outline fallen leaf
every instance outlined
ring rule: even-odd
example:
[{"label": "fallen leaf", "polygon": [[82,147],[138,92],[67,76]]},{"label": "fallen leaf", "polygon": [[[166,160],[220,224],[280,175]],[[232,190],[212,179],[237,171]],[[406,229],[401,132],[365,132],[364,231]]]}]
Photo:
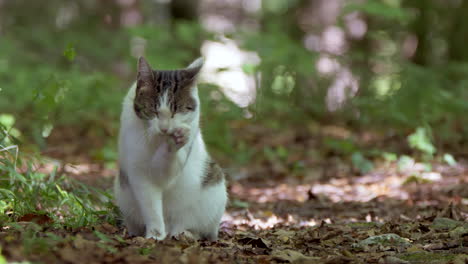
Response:
[{"label": "fallen leaf", "polygon": [[333,256],[324,263],[327,264],[347,264],[352,262],[353,260],[354,259],[344,256]]},{"label": "fallen leaf", "polygon": [[449,234],[451,238],[459,238],[467,235],[468,233],[468,226],[466,223],[464,226],[460,226],[450,231]]},{"label": "fallen leaf", "polygon": [[407,252],[414,252],[423,251],[423,248],[419,245],[412,245],[411,247],[407,248]]},{"label": "fallen leaf", "polygon": [[69,246],[66,246],[66,247],[60,250],[59,253],[60,257],[64,260],[70,263],[82,263],[81,252],[74,249]]},{"label": "fallen leaf", "polygon": [[238,239],[237,242],[238,242],[245,245],[250,245],[254,247],[268,249],[270,248],[268,244],[265,240],[261,238],[245,237],[244,238]]},{"label": "fallen leaf", "polygon": [[311,261],[316,261],[321,259],[317,257],[312,257],[306,256],[299,252],[294,250],[287,249],[285,250],[276,250],[272,252],[271,256],[276,260],[282,261],[286,261],[290,263],[294,263],[301,262],[305,261],[305,263],[316,263],[314,262],[308,262]]},{"label": "fallen leaf", "polygon": [[393,256],[387,256],[384,258],[379,260],[379,264],[409,264],[410,262],[403,260]]},{"label": "fallen leaf", "polygon": [[72,243],[73,245],[76,249],[81,250],[87,248],[92,248],[95,246],[95,242],[94,241],[90,241],[85,239],[79,234],[78,233]]},{"label": "fallen leaf", "polygon": [[40,225],[42,225],[51,224],[53,221],[48,215],[44,214],[34,214],[30,213],[22,216],[18,219],[18,221],[23,222],[34,222]]},{"label": "fallen leaf", "polygon": [[101,225],[96,226],[96,229],[101,232],[104,233],[112,233],[110,234],[116,233],[120,230],[115,226],[108,223],[104,223]]},{"label": "fallen leaf", "polygon": [[457,227],[463,225],[463,222],[460,222],[449,218],[439,217],[437,219],[436,217],[431,225],[432,228],[436,229],[434,230],[438,230],[442,231],[455,229]]},{"label": "fallen leaf", "polygon": [[235,208],[240,208],[245,209],[250,207],[248,206],[250,206],[248,202],[243,201],[236,199],[235,199],[230,202],[230,206],[231,206]]},{"label": "fallen leaf", "polygon": [[384,246],[410,246],[411,244],[409,240],[410,239],[403,238],[397,235],[397,234],[389,233],[391,234],[386,234],[368,237],[367,239],[361,241],[356,245],[361,246],[379,245]]},{"label": "fallen leaf", "polygon": [[291,240],[292,237],[294,237],[295,233],[294,231],[290,231],[282,229],[280,229],[273,233],[273,234],[279,237],[278,238],[278,239],[285,243],[286,243]]},{"label": "fallen leaf", "polygon": [[468,255],[464,254],[462,255],[460,255],[456,256],[453,262],[455,264],[464,264],[468,263]]}]

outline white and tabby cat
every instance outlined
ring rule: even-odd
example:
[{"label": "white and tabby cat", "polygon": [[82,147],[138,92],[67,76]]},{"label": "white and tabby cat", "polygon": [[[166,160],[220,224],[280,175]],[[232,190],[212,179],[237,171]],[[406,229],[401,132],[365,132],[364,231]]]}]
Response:
[{"label": "white and tabby cat", "polygon": [[132,86],[123,102],[119,143],[119,152],[120,174],[116,178],[114,187],[116,200],[122,214],[130,235],[138,235],[161,240],[168,236],[176,236],[186,231],[190,232],[195,238],[216,240],[221,218],[225,210],[227,195],[223,171],[210,157],[207,151],[199,128],[200,104],[196,82],[197,76],[203,64],[203,58],[198,59],[185,69],[165,71],[155,70],[141,57],[138,62],[137,82]]}]

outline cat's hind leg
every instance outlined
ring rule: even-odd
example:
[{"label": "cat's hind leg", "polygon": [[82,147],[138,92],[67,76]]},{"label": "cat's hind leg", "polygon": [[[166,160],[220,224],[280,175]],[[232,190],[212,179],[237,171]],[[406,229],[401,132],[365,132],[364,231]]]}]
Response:
[{"label": "cat's hind leg", "polygon": [[134,217],[126,216],[124,214],[124,221],[125,225],[127,228],[128,234],[131,236],[144,236],[146,231],[146,230],[145,226],[137,221],[135,221]]},{"label": "cat's hind leg", "polygon": [[145,226],[142,219],[140,208],[126,179],[125,173],[121,170],[119,175],[116,179],[114,185],[114,190],[116,202],[119,208],[129,235],[134,236],[143,236],[145,233]]},{"label": "cat's hind leg", "polygon": [[210,231],[201,232],[200,234],[200,238],[203,240],[213,241],[217,241],[218,240],[219,228],[219,224],[215,224]]},{"label": "cat's hind leg", "polygon": [[226,190],[224,186],[224,181],[217,185],[209,187],[203,190],[200,197],[202,202],[198,204],[197,210],[193,212],[194,216],[192,226],[189,230],[193,230],[200,238],[204,240],[215,241],[218,239],[218,236],[221,219],[225,210],[226,205],[227,201],[227,195]]}]

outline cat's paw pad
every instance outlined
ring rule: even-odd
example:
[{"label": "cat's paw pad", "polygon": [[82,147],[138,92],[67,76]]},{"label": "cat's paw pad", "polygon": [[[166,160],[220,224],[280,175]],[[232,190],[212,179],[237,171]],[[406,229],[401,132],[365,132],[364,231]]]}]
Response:
[{"label": "cat's paw pad", "polygon": [[150,239],[148,238],[152,238],[156,240],[164,240],[166,236],[166,234],[161,232],[157,229],[149,229],[146,233],[145,238]]},{"label": "cat's paw pad", "polygon": [[174,145],[177,150],[184,146],[188,141],[190,133],[190,130],[187,128],[176,128],[172,134],[171,135]]}]

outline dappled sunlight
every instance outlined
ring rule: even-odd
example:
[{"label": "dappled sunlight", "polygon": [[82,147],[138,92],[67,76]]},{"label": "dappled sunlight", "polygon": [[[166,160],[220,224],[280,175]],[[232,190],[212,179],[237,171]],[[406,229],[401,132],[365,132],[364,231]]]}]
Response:
[{"label": "dappled sunlight", "polygon": [[[364,184],[358,183],[352,183],[347,179],[332,179],[329,183],[323,184],[317,184],[312,186],[311,192],[316,195],[321,195],[325,196],[333,202],[352,201],[367,202],[380,196],[405,200],[409,198],[409,196],[407,192],[401,189],[404,179],[401,177],[391,176],[383,178],[377,176],[378,182]],[[359,181],[358,177],[355,181]]]},{"label": "dappled sunlight", "polygon": [[293,186],[286,184],[280,184],[276,186],[270,187],[252,187],[246,188],[240,183],[234,183],[231,187],[231,191],[233,194],[253,200],[259,203],[263,203],[272,202],[279,200],[289,200],[293,201],[304,202],[307,198],[307,193],[310,189],[310,185],[299,185]]},{"label": "dappled sunlight", "polygon": [[312,197],[322,197],[335,203],[342,202],[368,202],[376,198],[381,197],[403,200],[407,200],[411,198],[411,192],[413,184],[418,184],[420,189],[435,190],[443,189],[445,187],[452,187],[456,184],[464,184],[468,175],[468,167],[459,165],[457,169],[447,165],[440,165],[433,171],[428,171],[425,165],[417,162],[410,166],[403,168],[398,168],[396,163],[392,164],[385,164],[366,175],[343,178],[332,178],[320,182],[304,184],[289,184],[283,183],[277,184],[273,182],[267,181],[263,185],[267,186],[244,186],[245,181],[232,184],[231,188],[231,192],[236,195],[260,203],[274,202],[280,200],[287,200],[300,202],[304,202]]},{"label": "dappled sunlight", "polygon": [[340,67],[341,69],[337,72],[336,77],[331,85],[328,90],[326,99],[329,112],[330,111],[335,111],[341,108],[348,99],[354,97],[358,91],[359,87],[359,82],[357,78],[353,74],[350,69],[344,67]]},{"label": "dappled sunlight", "polygon": [[[466,181],[468,174],[468,166],[459,164],[455,166],[443,165],[436,165],[431,172],[422,164],[417,162],[399,169],[396,163],[381,163],[375,170],[364,175],[344,178],[332,178],[312,183],[304,183],[289,181],[285,183],[269,180],[262,182],[254,183],[245,179],[230,185],[230,192],[232,196],[231,206],[223,218],[223,227],[228,228],[239,228],[243,230],[250,228],[257,230],[272,229],[287,226],[299,227],[306,226],[316,226],[323,222],[331,224],[368,222],[383,223],[387,221],[398,219],[405,221],[424,218],[430,210],[439,210],[451,203],[462,208],[468,206],[468,200],[458,198],[465,196],[460,188],[466,187]],[[468,214],[460,213],[461,218],[468,219]]]},{"label": "dappled sunlight", "polygon": [[[44,174],[42,175],[47,175],[51,174],[60,176],[61,175],[66,175],[84,182],[91,184],[104,184],[102,187],[108,188],[110,185],[109,181],[119,174],[115,168],[106,167],[104,164],[88,161],[90,162],[76,163],[67,163],[59,160],[49,159],[43,159],[39,160],[31,161],[32,168],[34,172]],[[18,170],[23,173],[27,172],[30,168],[24,166]]]},{"label": "dappled sunlight", "polygon": [[360,39],[364,37],[367,32],[368,28],[368,26],[364,19],[364,17],[358,12],[353,12],[351,13],[346,15],[344,19],[346,23],[346,28],[350,36],[355,39]]},{"label": "dappled sunlight", "polygon": [[[315,226],[321,222],[318,220],[312,219],[302,219],[299,217],[288,214],[286,217],[281,217],[270,211],[258,212],[254,215],[248,211],[228,211],[223,215],[222,222],[222,228],[229,229],[236,228],[242,230],[247,230],[251,228],[258,230],[262,230],[271,229],[280,226],[286,226],[309,227]],[[332,223],[328,217],[327,219],[322,220],[327,223]]]},{"label": "dappled sunlight", "polygon": [[330,57],[326,55],[321,55],[319,59],[317,60],[316,67],[319,72],[324,75],[329,75],[335,73],[339,70],[340,66],[337,60]]},{"label": "dappled sunlight", "polygon": [[344,54],[347,48],[346,45],[345,36],[345,32],[340,28],[336,26],[329,26],[324,30],[322,34],[321,39],[320,51],[336,55],[340,55]]},{"label": "dappled sunlight", "polygon": [[223,226],[234,226],[242,228],[242,226],[245,226],[244,230],[251,228],[253,228],[257,230],[262,229],[267,229],[272,228],[279,224],[284,224],[288,222],[271,213],[267,216],[257,218],[251,214],[247,212],[246,216],[233,212],[235,213],[227,213],[223,216],[222,221],[225,222]]},{"label": "dappled sunlight", "polygon": [[225,95],[241,107],[246,107],[254,101],[256,93],[256,79],[251,75],[246,74],[243,70],[243,65],[256,65],[260,63],[260,59],[255,52],[249,52],[240,49],[238,45],[231,39],[224,38],[220,41],[205,41],[201,49],[206,61],[201,76],[202,81],[218,85]]}]

